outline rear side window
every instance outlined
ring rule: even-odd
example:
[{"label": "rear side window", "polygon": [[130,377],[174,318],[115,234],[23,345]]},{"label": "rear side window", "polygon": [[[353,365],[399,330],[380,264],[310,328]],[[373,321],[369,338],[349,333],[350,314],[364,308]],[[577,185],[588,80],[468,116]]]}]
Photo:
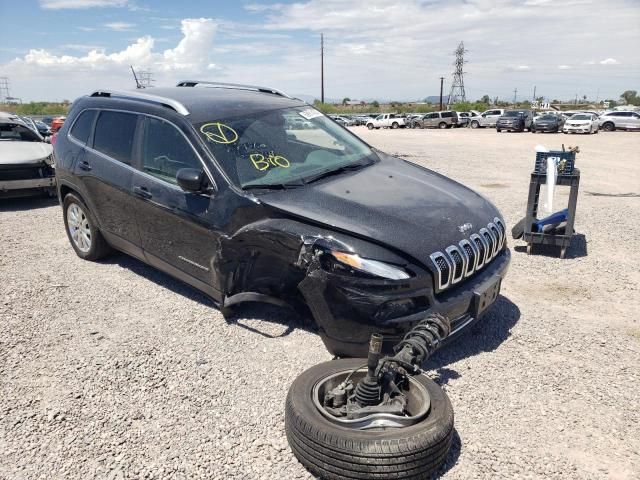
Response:
[{"label": "rear side window", "polygon": [[183,168],[191,168],[202,170],[203,168],[191,145],[177,129],[168,123],[158,119],[147,117],[145,121],[143,148],[143,171],[169,183],[177,184],[176,176],[178,171]]},{"label": "rear side window", "polygon": [[95,129],[93,148],[110,157],[129,165],[131,162],[133,143],[137,120],[138,115],[118,112],[102,111],[99,115]]},{"label": "rear side window", "polygon": [[441,116],[443,117],[441,118],[450,118],[454,116],[453,112],[442,112]]},{"label": "rear side window", "polygon": [[96,112],[95,110],[86,110],[80,114],[74,124],[70,132],[71,136],[72,136],[77,140],[85,144],[86,144],[89,138],[93,124],[95,118]]}]

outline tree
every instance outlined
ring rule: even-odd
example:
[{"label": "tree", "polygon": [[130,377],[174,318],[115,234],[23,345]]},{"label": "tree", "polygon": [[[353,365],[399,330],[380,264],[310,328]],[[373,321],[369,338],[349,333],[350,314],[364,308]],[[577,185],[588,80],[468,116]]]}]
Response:
[{"label": "tree", "polygon": [[376,100],[375,100],[370,104],[375,108],[379,108],[380,105],[378,101]]},{"label": "tree", "polygon": [[481,96],[483,97],[479,100],[479,103],[483,103],[489,105],[491,102],[491,100],[489,96],[485,94],[485,95]]},{"label": "tree", "polygon": [[537,97],[535,100],[540,103],[544,103],[544,98],[542,95],[541,97]]},{"label": "tree", "polygon": [[583,100],[586,101],[587,100],[587,96],[585,95],[583,95]]},{"label": "tree", "polygon": [[349,97],[345,97],[344,99],[343,97],[342,104],[343,106],[347,105],[347,104],[351,99]]},{"label": "tree", "polygon": [[628,90],[622,93],[620,97],[626,104],[631,105],[640,105],[640,97],[638,97],[637,92],[638,91],[632,90]]}]

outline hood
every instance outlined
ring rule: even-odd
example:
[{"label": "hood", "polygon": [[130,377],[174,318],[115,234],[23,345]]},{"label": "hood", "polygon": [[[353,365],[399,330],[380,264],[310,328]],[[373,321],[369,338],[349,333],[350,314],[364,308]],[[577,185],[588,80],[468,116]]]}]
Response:
[{"label": "hood", "polygon": [[300,188],[271,192],[260,196],[260,201],[278,210],[345,232],[369,239],[407,254],[424,264],[431,254],[476,233],[500,214],[487,199],[463,185],[434,172],[402,160],[380,154],[381,161],[364,169],[327,178]]},{"label": "hood", "polygon": [[42,142],[18,141],[10,140],[6,140],[0,141],[0,165],[16,164],[39,164],[52,154],[53,149],[52,145]]},{"label": "hood", "polygon": [[568,121],[567,123],[572,126],[579,126],[592,124],[590,120],[577,120],[575,121]]}]

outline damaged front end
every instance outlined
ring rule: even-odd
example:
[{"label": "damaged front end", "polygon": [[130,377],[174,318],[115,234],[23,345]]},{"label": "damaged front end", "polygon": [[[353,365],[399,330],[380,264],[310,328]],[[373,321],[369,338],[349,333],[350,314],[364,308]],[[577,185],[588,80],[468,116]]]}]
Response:
[{"label": "damaged front end", "polygon": [[383,278],[359,269],[344,261],[343,257],[334,252],[353,252],[353,247],[331,236],[306,240],[301,250],[298,264],[306,269],[306,274],[298,287],[318,326],[320,335],[330,353],[340,357],[366,356],[369,338],[375,333],[383,334],[385,340],[383,350],[387,351],[428,313],[440,313],[451,319],[453,334],[457,334],[465,327],[475,322],[486,309],[496,300],[500,286],[500,281],[506,272],[510,258],[509,249],[503,249],[484,270],[449,291],[436,293],[432,273],[416,264],[409,263],[391,253],[389,266],[407,273],[404,278]]}]

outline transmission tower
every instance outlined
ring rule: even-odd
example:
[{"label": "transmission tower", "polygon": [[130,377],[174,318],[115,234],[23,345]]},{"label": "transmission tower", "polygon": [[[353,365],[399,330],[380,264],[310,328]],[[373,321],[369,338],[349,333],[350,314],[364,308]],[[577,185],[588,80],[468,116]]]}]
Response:
[{"label": "transmission tower", "polygon": [[138,73],[139,81],[143,88],[152,87],[155,80],[153,77],[153,73],[149,70],[140,70]]},{"label": "transmission tower", "polygon": [[8,99],[12,99],[11,98],[9,90],[9,78],[7,77],[0,77],[0,103],[8,103]]},{"label": "transmission tower", "polygon": [[463,75],[464,75],[463,67],[466,62],[464,59],[464,55],[466,51],[464,47],[464,43],[461,41],[454,53],[456,58],[455,63],[454,61],[455,70],[453,74],[453,80],[448,100],[448,105],[458,102],[465,102],[466,98]]}]

